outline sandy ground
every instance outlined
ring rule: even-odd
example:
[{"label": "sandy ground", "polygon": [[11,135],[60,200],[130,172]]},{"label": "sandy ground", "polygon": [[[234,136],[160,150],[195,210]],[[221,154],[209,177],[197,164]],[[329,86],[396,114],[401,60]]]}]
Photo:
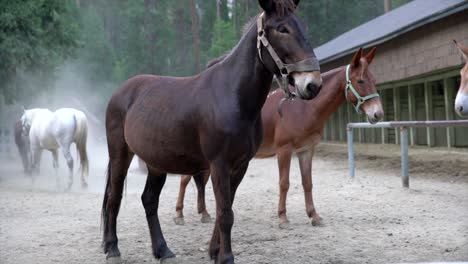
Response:
[{"label": "sandy ground", "polygon": [[[288,215],[292,225],[289,230],[279,229],[276,215],[278,195],[278,179],[275,159],[253,160],[237,194],[234,207],[233,248],[237,263],[390,263],[446,261],[468,261],[468,151],[419,148],[410,150],[410,189],[401,188],[399,150],[397,146],[356,146],[356,179],[348,179],[346,147],[338,144],[321,144],[318,150],[313,164],[315,204],[324,221],[324,226],[313,227],[306,216],[297,160],[293,160],[291,175],[291,186],[288,198]],[[90,151],[91,165],[90,185],[87,190],[80,190],[79,179],[75,177],[75,185],[70,192],[57,191],[53,174],[44,170],[51,165],[50,158],[43,161],[42,166],[44,171],[32,186],[29,178],[24,177],[17,161],[0,160],[0,263],[105,263],[105,255],[101,253],[100,211],[104,186],[106,153],[102,151]],[[179,177],[173,176],[168,179],[161,198],[160,215],[163,230],[169,246],[185,263],[210,263],[206,250],[214,224],[201,224],[196,211],[194,184],[190,186],[186,195],[185,226],[175,226],[173,220]],[[146,177],[133,169],[128,178],[128,192],[118,219],[119,244],[124,263],[157,263],[151,256],[149,235],[140,196]],[[214,215],[214,199],[210,183],[207,198],[208,210]],[[59,175],[66,175],[63,158]]]}]

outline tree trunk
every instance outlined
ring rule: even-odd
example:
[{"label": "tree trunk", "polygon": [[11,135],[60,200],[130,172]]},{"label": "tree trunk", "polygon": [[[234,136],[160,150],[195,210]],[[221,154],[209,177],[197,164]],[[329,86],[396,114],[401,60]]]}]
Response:
[{"label": "tree trunk", "polygon": [[220,0],[214,0],[216,1],[217,11],[217,19],[220,20],[222,16],[222,1]]},{"label": "tree trunk", "polygon": [[386,13],[390,11],[391,11],[392,7],[392,1],[390,0],[384,0],[384,9],[385,13]]},{"label": "tree trunk", "polygon": [[196,9],[194,0],[190,0],[191,7],[192,27],[193,42],[194,56],[194,65],[196,73],[198,73],[201,71],[200,62],[200,53],[198,41],[199,38],[198,33],[198,25]]},{"label": "tree trunk", "polygon": [[148,59],[147,65],[147,69],[151,74],[155,74],[157,71],[155,61],[155,56],[156,46],[155,48],[156,40],[156,35],[151,24],[151,18],[156,8],[156,0],[144,0],[145,13],[144,16],[144,32],[146,43],[146,48],[148,53],[150,57]]},{"label": "tree trunk", "polygon": [[237,37],[239,37],[240,33],[239,29],[238,12],[237,2],[236,0],[232,0],[232,9],[233,19],[234,29]]}]

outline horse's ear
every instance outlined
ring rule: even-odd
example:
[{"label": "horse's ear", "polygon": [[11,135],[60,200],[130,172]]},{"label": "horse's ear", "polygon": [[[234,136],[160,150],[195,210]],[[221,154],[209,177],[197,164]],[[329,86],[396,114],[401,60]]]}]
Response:
[{"label": "horse's ear", "polygon": [[258,0],[258,2],[261,7],[265,12],[265,13],[269,13],[274,12],[275,5],[274,4],[274,0]]},{"label": "horse's ear", "polygon": [[368,64],[371,64],[372,60],[373,61],[376,51],[376,47],[374,47],[365,57],[366,60]]},{"label": "horse's ear", "polygon": [[466,62],[468,62],[468,47],[466,47],[459,43],[455,40],[453,40],[453,41],[459,50],[462,54]]},{"label": "horse's ear", "polygon": [[299,6],[300,1],[301,0],[294,0],[294,2],[297,8],[298,4]]},{"label": "horse's ear", "polygon": [[352,61],[351,62],[351,66],[356,68],[359,67],[360,63],[360,60],[362,56],[362,51],[363,51],[361,47],[355,54],[353,57]]}]

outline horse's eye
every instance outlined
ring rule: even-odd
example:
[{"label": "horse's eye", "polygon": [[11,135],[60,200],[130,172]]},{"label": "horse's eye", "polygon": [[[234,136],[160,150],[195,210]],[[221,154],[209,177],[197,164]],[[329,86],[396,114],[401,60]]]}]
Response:
[{"label": "horse's eye", "polygon": [[364,82],[364,80],[358,80],[359,85],[360,84],[363,84]]},{"label": "horse's eye", "polygon": [[277,31],[284,34],[288,34],[289,32],[288,30],[285,26],[281,25],[279,27],[278,25]]}]

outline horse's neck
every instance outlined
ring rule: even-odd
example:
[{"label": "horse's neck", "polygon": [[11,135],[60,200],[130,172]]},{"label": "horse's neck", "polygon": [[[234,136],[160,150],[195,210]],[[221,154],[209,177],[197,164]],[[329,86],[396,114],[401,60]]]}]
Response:
[{"label": "horse's neck", "polygon": [[305,116],[309,118],[307,124],[311,125],[314,129],[320,128],[320,132],[332,114],[338,110],[341,105],[345,102],[345,90],[346,84],[345,67],[340,67],[338,68],[322,74],[323,83],[323,87],[317,98],[314,99],[308,102]]},{"label": "horse's neck", "polygon": [[244,118],[251,119],[255,119],[260,115],[261,109],[267,97],[272,80],[273,75],[263,64],[259,58],[257,48],[257,28],[254,24],[241,40],[234,50],[230,54],[222,63],[229,74],[225,83],[228,83],[228,89],[232,90],[236,96],[240,107],[239,111]]}]

